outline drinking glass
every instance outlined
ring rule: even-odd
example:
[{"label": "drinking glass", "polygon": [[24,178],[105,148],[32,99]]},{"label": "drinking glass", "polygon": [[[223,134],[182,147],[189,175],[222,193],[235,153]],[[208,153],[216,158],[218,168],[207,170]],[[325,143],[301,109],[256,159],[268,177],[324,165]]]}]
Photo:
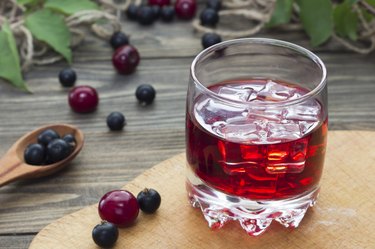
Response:
[{"label": "drinking glass", "polygon": [[199,207],[211,228],[221,228],[227,221],[237,220],[249,235],[258,235],[264,232],[274,219],[286,227],[297,227],[310,206],[314,205],[318,195],[326,148],[328,119],[327,106],[326,68],[321,60],[314,54],[306,49],[294,44],[279,40],[259,38],[247,38],[227,41],[213,46],[201,52],[192,62],[187,97],[186,122],[187,192],[192,206]]}]

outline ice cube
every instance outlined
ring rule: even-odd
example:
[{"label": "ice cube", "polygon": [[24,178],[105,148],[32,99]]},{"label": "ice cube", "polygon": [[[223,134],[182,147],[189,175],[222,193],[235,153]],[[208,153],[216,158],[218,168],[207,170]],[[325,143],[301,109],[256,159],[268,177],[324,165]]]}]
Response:
[{"label": "ice cube", "polygon": [[[320,106],[316,104],[317,103],[312,104],[309,102],[307,103],[302,104],[304,105],[294,105],[287,108],[286,109],[285,113],[284,118],[289,120],[308,121],[319,121],[320,112],[321,110]],[[308,104],[310,103],[311,105]]]},{"label": "ice cube", "polygon": [[288,123],[284,124],[280,123],[273,123],[269,122],[267,126],[268,135],[267,137],[267,141],[271,143],[288,141],[295,140],[302,137],[303,134],[301,132],[300,127],[298,123]]},{"label": "ice cube", "polygon": [[228,119],[227,120],[225,124],[224,123],[220,124],[220,125],[217,130],[219,134],[223,134],[221,135],[226,139],[230,141],[235,142],[247,143],[254,140],[259,140],[260,136],[257,131],[257,125],[251,122],[248,122],[248,119],[245,117],[236,117]]},{"label": "ice cube", "polygon": [[263,119],[274,121],[281,121],[283,117],[283,109],[279,108],[267,108],[261,109],[257,108],[253,108],[248,110],[248,118],[256,120],[256,119],[261,120],[265,120]]},{"label": "ice cube", "polygon": [[225,86],[221,87],[218,93],[222,97],[237,101],[251,101],[251,100],[256,98],[257,96],[257,94],[255,90],[251,88],[233,87],[228,87]]},{"label": "ice cube", "polygon": [[282,84],[276,83],[270,80],[265,84],[265,87],[258,92],[257,95],[259,100],[273,101],[274,102],[287,100],[295,94],[295,89],[292,88]]}]

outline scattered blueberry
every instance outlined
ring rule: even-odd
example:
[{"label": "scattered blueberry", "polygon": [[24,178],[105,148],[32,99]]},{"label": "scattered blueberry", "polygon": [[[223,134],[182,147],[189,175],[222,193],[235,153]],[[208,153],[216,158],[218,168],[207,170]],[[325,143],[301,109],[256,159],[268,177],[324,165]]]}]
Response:
[{"label": "scattered blueberry", "polygon": [[62,160],[69,156],[70,152],[71,152],[70,145],[65,141],[61,139],[56,139],[52,141],[47,145],[47,156],[50,163],[54,163]]},{"label": "scattered blueberry", "polygon": [[139,86],[138,87],[136,90],[136,94],[135,92],[136,97],[140,103],[142,103],[147,104],[147,105],[152,103],[155,97],[156,93],[155,89],[150,85],[148,84],[144,84]]},{"label": "scattered blueberry", "polygon": [[158,19],[160,17],[161,11],[161,7],[157,5],[152,5],[151,8],[153,12],[154,21]]},{"label": "scattered blueberry", "polygon": [[200,15],[200,21],[203,26],[214,26],[218,23],[219,19],[219,15],[218,14],[215,10],[210,8],[207,8],[203,10]]},{"label": "scattered blueberry", "polygon": [[92,237],[94,241],[99,247],[106,248],[111,248],[116,243],[119,234],[118,229],[114,224],[105,221],[95,226],[92,232]]},{"label": "scattered blueberry", "polygon": [[207,0],[206,4],[207,8],[210,8],[216,10],[214,11],[219,11],[221,8],[221,1],[219,0]]},{"label": "scattered blueberry", "polygon": [[143,212],[148,213],[150,214],[155,212],[159,207],[161,203],[161,197],[159,193],[155,190],[150,188],[151,189],[148,189],[146,188],[137,195],[137,199],[139,206],[139,207]]},{"label": "scattered blueberry", "polygon": [[201,43],[202,41],[202,46],[205,48],[207,48],[213,45],[221,42],[222,41],[221,37],[217,34],[213,33],[205,33],[202,37]]},{"label": "scattered blueberry", "polygon": [[59,74],[59,80],[62,86],[65,87],[70,87],[74,86],[75,83],[77,78],[76,73],[73,69],[69,68],[67,68],[62,70],[61,70]]},{"label": "scattered blueberry", "polygon": [[123,114],[119,112],[113,112],[108,115],[106,120],[107,124],[108,127],[113,131],[117,131],[122,130],[125,124],[125,118]]},{"label": "scattered blueberry", "polygon": [[134,72],[139,63],[140,59],[139,53],[138,52],[136,48],[130,45],[126,45],[117,49],[114,53],[112,57],[112,62],[118,73],[123,74],[130,74]]},{"label": "scattered blueberry", "polygon": [[127,36],[122,32],[114,32],[110,39],[110,43],[113,49],[116,49],[122,46],[129,44],[129,40]]},{"label": "scattered blueberry", "polygon": [[137,20],[138,11],[139,7],[133,3],[131,3],[128,7],[126,11],[126,15],[128,19],[133,20]]},{"label": "scattered blueberry", "polygon": [[151,6],[141,5],[143,6],[140,6],[138,11],[137,18],[138,22],[142,25],[151,25],[154,21],[154,12]]},{"label": "scattered blueberry", "polygon": [[46,146],[52,141],[55,139],[56,139],[60,138],[59,134],[55,131],[52,129],[48,129],[43,131],[38,135],[37,141],[38,139],[38,143],[44,146]]},{"label": "scattered blueberry", "polygon": [[35,144],[31,144],[28,146],[27,147],[24,152],[24,159],[27,164],[34,165],[41,165],[44,163],[46,155],[45,148],[43,145],[36,143]]},{"label": "scattered blueberry", "polygon": [[174,19],[175,13],[174,8],[171,6],[163,6],[161,10],[160,16],[162,20],[166,22],[170,22]]}]

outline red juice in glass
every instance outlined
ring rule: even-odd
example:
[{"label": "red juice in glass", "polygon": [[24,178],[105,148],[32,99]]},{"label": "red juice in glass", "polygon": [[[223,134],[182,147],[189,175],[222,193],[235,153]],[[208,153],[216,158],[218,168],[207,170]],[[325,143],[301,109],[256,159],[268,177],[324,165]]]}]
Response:
[{"label": "red juice in glass", "polygon": [[191,205],[200,209],[210,228],[221,228],[227,221],[236,220],[248,234],[255,236],[264,232],[274,220],[286,227],[297,227],[308,209],[315,204],[319,193],[327,140],[327,123],[328,125],[326,70],[322,61],[313,53],[297,45],[279,40],[260,38],[247,38],[222,42],[202,51],[193,61],[187,95],[186,124],[186,146],[187,168],[186,188]]},{"label": "red juice in glass", "polygon": [[[327,118],[323,112],[320,103],[316,100],[312,100],[301,105],[275,109],[264,109],[260,110],[230,107],[226,110],[207,95],[201,95],[195,103],[193,115],[188,114],[186,119],[187,143],[187,160],[192,172],[208,185],[227,194],[258,200],[272,200],[289,198],[317,188],[322,172],[326,145],[327,125]],[[309,91],[295,85],[264,79],[249,79],[223,82],[207,87],[212,91],[222,96],[254,102],[272,102],[283,101],[305,95]]]}]

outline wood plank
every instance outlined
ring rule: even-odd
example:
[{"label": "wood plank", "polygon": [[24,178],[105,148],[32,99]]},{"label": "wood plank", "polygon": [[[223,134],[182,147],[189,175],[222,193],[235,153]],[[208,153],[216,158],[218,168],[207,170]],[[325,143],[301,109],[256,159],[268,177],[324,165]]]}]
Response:
[{"label": "wood plank", "polygon": [[[141,175],[123,187],[136,194],[146,186],[158,189],[162,197],[162,204],[156,215],[147,215],[141,214],[134,225],[128,228],[120,229],[120,236],[115,248],[181,248],[189,244],[188,248],[231,248],[234,244],[236,248],[264,248],[311,248],[370,248],[375,240],[375,225],[372,221],[374,217],[373,208],[375,202],[372,197],[375,193],[375,180],[372,166],[375,162],[375,152],[364,149],[375,146],[375,132],[343,131],[338,131],[329,133],[326,163],[322,183],[322,189],[316,207],[309,209],[299,228],[292,230],[284,228],[274,223],[264,234],[257,238],[248,236],[237,223],[233,222],[225,225],[223,229],[213,232],[208,227],[200,211],[190,207],[186,197],[184,180],[185,176],[185,155],[181,154],[159,164]],[[86,249],[95,247],[91,237],[91,230],[100,220],[97,211],[97,205],[93,205],[60,219],[46,227],[36,236],[31,244],[29,249],[47,249],[51,248],[62,249],[75,248]],[[357,157],[347,157],[343,160],[342,155],[354,154]]]}]

